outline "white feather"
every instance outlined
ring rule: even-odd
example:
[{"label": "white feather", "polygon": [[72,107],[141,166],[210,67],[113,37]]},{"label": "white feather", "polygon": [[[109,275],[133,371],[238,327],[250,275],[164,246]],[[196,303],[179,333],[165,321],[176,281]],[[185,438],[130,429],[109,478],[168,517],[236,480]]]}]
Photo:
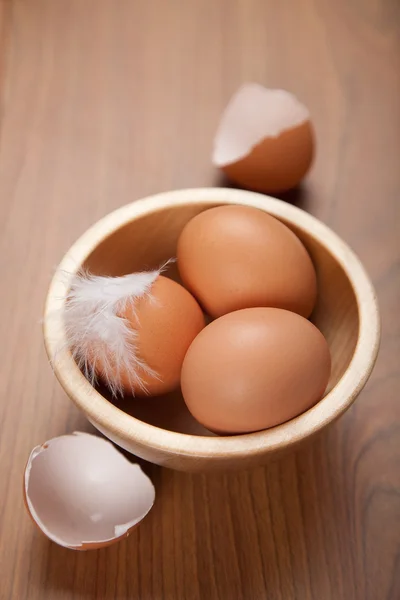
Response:
[{"label": "white feather", "polygon": [[101,364],[102,378],[114,397],[123,393],[122,373],[129,373],[131,387],[131,391],[139,386],[146,391],[139,372],[157,377],[156,373],[138,356],[136,343],[137,333],[128,321],[118,314],[131,304],[133,314],[136,300],[147,295],[151,300],[151,287],[168,263],[159,269],[116,277],[97,276],[84,271],[77,274],[71,286],[65,306],[64,318],[68,345],[74,358],[88,380],[94,385],[96,381],[97,364]]}]

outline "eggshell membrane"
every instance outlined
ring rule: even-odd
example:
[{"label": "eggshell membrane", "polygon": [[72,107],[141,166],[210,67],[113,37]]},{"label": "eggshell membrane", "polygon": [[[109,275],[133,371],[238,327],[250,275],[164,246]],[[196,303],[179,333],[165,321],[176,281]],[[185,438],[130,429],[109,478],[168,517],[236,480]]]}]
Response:
[{"label": "eggshell membrane", "polygon": [[321,333],[311,322],[296,314],[286,310],[270,308],[254,308],[237,311],[224,316],[211,323],[199,334],[190,347],[183,363],[181,382],[184,399],[192,415],[205,427],[217,433],[232,434],[252,432],[272,427],[287,421],[307,410],[321,399],[328,383],[331,366],[330,352],[326,341]]},{"label": "eggshell membrane", "polygon": [[[138,386],[134,387],[134,393],[139,396],[147,394],[157,395],[169,392],[179,387],[181,369],[184,357],[192,341],[205,325],[204,315],[198,303],[185,288],[172,280],[160,275],[151,287],[150,294],[140,298],[120,311],[120,316],[128,320],[133,330],[138,332],[134,342],[138,356],[154,371],[154,375],[138,370],[145,390]],[[131,392],[132,384],[128,371],[121,374],[122,384],[127,392]]]},{"label": "eggshell membrane", "polygon": [[109,442],[99,437],[84,433],[76,433],[55,438],[36,448],[32,451],[25,470],[24,483],[24,491],[25,503],[32,519],[42,532],[53,541],[64,547],[81,550],[94,549],[110,545],[127,536],[137,526],[150,510],[154,502],[155,494],[154,486],[138,465],[130,462]]},{"label": "eggshell membrane", "polygon": [[177,251],[179,272],[184,283],[210,315],[217,317],[238,309],[267,306],[286,309],[308,317],[311,313],[316,301],[317,285],[315,270],[308,252],[294,233],[282,223],[265,212],[255,208],[231,205],[212,208],[197,215],[186,225],[179,239]]},{"label": "eggshell membrane", "polygon": [[222,117],[214,142],[213,163],[222,170],[231,179],[243,187],[257,191],[273,193],[285,191],[296,186],[309,170],[313,160],[315,140],[308,109],[292,94],[284,90],[271,90],[257,84],[244,84],[231,100]]}]

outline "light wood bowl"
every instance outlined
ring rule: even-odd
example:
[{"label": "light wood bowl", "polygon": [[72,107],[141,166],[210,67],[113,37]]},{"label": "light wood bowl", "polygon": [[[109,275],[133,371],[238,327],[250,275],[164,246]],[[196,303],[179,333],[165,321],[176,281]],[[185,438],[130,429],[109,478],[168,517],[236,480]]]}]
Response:
[{"label": "light wood bowl", "polygon": [[[132,203],[110,214],[91,227],[70,249],[61,262],[51,283],[46,302],[44,325],[45,345],[56,375],[65,391],[98,430],[121,447],[149,461],[179,470],[196,471],[223,468],[245,468],[264,463],[320,431],[344,413],[351,405],[369,378],[378,352],[380,333],[380,323],[377,302],[373,288],[359,260],[345,243],[327,227],[305,212],[291,205],[264,195],[239,190],[204,188],[165,193]],[[79,268],[84,266],[94,273],[104,275],[121,275],[145,268],[152,268],[175,255],[177,239],[184,225],[196,214],[211,207],[225,204],[239,204],[256,207],[278,218],[293,230],[307,247],[317,270],[319,297],[311,319],[324,334],[329,344],[333,363],[331,378],[324,398],[310,410],[285,424],[252,434],[218,437],[204,429],[191,417],[179,392],[161,398],[126,399],[116,403],[111,402],[104,391],[94,389],[81,372],[67,349],[63,319],[63,310],[71,282]]]}]

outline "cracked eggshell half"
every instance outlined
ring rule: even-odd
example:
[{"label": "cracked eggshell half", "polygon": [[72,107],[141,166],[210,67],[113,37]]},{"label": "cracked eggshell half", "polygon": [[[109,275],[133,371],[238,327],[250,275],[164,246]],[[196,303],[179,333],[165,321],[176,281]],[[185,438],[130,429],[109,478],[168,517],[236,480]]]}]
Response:
[{"label": "cracked eggshell half", "polygon": [[27,509],[34,522],[49,539],[64,547],[76,550],[96,549],[110,545],[126,537],[142,520],[152,508],[155,498],[155,490],[151,481],[143,472],[138,464],[131,463],[108,440],[89,434],[77,432],[73,434],[57,437],[34,449],[31,453],[25,469],[24,480],[24,498]]},{"label": "cracked eggshell half", "polygon": [[274,193],[286,191],[296,186],[306,174],[312,163],[315,143],[313,130],[308,109],[292,94],[287,91],[279,89],[268,89],[256,83],[250,83],[242,86],[231,99],[221,119],[214,142],[213,164],[220,169],[233,181],[245,188],[266,193]]}]

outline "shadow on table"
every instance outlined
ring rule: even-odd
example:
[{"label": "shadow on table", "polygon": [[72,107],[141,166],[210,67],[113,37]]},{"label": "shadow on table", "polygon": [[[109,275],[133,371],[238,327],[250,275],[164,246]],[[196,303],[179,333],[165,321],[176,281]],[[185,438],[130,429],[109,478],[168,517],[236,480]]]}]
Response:
[{"label": "shadow on table", "polygon": [[[272,193],[268,195],[280,199],[288,203],[298,207],[304,210],[308,210],[309,206],[309,193],[307,189],[307,184],[301,182],[297,187],[287,191],[288,192]],[[220,187],[234,189],[241,189],[222,173],[216,173],[214,183],[215,187]]]}]

